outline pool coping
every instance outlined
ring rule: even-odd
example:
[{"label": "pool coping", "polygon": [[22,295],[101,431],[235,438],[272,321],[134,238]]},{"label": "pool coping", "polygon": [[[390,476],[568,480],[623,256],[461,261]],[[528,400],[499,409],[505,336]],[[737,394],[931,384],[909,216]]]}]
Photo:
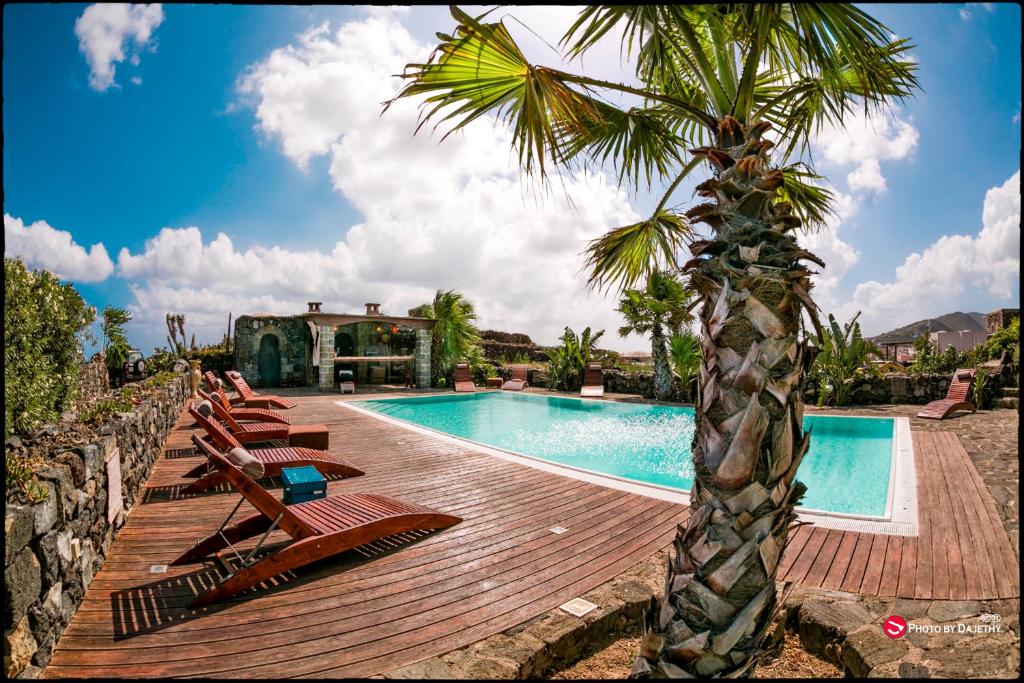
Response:
[{"label": "pool coping", "polygon": [[[918,513],[916,475],[909,418],[897,415],[894,419],[893,454],[890,460],[890,472],[886,506],[886,513],[884,517],[812,510],[796,507],[797,520],[828,529],[902,536],[916,536],[918,532]],[[655,484],[643,484],[616,475],[602,474],[569,465],[556,464],[538,457],[518,453],[416,424],[358,406],[354,401],[338,400],[337,405],[420,434],[430,436],[489,455],[554,474],[657,499],[689,506],[690,492]],[[361,400],[394,401],[410,398],[410,396],[397,396]],[[829,416],[856,419],[877,419],[872,416]],[[604,399],[565,397],[575,400],[599,402]],[[443,392],[431,396],[457,396],[456,392]]]}]

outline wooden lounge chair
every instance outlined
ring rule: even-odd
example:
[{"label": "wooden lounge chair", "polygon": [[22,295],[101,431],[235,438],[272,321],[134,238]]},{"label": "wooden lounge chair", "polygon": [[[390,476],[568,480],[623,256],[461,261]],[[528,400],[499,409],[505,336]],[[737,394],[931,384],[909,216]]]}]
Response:
[{"label": "wooden lounge chair", "polygon": [[592,362],[587,364],[584,373],[583,384],[581,388],[580,395],[584,397],[601,397],[604,395],[603,374],[602,364],[599,362]]},{"label": "wooden lounge chair", "polygon": [[225,393],[219,389],[215,390],[208,394],[201,389],[196,389],[201,399],[210,401],[211,405],[218,402],[236,421],[245,422],[264,422],[286,424],[290,424],[289,419],[280,412],[268,409],[239,407],[233,406]]},{"label": "wooden lounge chair", "polygon": [[457,392],[476,392],[476,387],[471,377],[469,364],[464,362],[455,364],[454,377],[454,390]]},{"label": "wooden lounge chair", "polygon": [[[234,595],[291,570],[389,536],[414,531],[429,531],[447,528],[461,522],[461,518],[418,505],[401,502],[386,496],[374,494],[343,494],[287,506],[216,452],[209,455],[229,483],[242,494],[239,503],[216,531],[170,563],[178,565],[199,561],[225,548],[232,551],[237,566],[232,566],[225,560],[229,574],[211,590],[200,595],[191,603],[192,608],[207,605]],[[268,536],[275,529],[282,529],[292,539],[285,546],[262,557],[257,556]],[[232,525],[227,526],[245,499],[259,512]],[[258,543],[243,557],[232,544],[258,535]]]},{"label": "wooden lounge chair", "polygon": [[976,371],[974,368],[967,369],[957,369],[953,376],[945,399],[930,402],[918,413],[917,417],[921,418],[942,420],[955,411],[964,410],[970,410],[976,412],[976,405],[967,399]]},{"label": "wooden lounge chair", "polygon": [[227,430],[242,444],[281,439],[287,439],[289,444],[295,446],[308,446],[326,450],[329,444],[329,431],[325,424],[296,425],[264,422],[239,422],[218,402],[212,402],[213,413],[216,418],[224,422]]},{"label": "wooden lounge chair", "polygon": [[521,391],[528,387],[528,365],[511,365],[511,378],[502,385],[502,390]]},{"label": "wooden lounge chair", "polygon": [[[251,449],[246,451],[263,466],[263,474],[267,477],[279,477],[283,467],[313,466],[323,475],[339,475],[345,477],[361,476],[365,473],[343,458],[323,451],[297,447]],[[224,471],[218,466],[221,461],[227,459],[226,451],[239,447],[236,440],[233,445],[228,434],[226,439],[221,435],[213,439],[216,446],[193,434],[193,440],[199,452],[207,457],[207,462],[199,465],[183,475],[187,478],[199,477],[183,490],[187,493],[195,493],[213,488],[227,481]],[[220,442],[228,445],[219,446]],[[222,457],[214,458],[215,454]]]},{"label": "wooden lounge chair", "polygon": [[239,395],[231,400],[233,404],[242,403],[247,407],[260,408],[276,408],[287,409],[294,408],[297,404],[285,398],[273,395],[263,394],[258,394],[251,389],[241,374],[234,370],[225,371],[225,378]]},{"label": "wooden lounge chair", "polygon": [[221,382],[212,371],[208,370],[203,373],[205,384],[207,385],[208,391],[215,391],[222,388],[222,383]]}]

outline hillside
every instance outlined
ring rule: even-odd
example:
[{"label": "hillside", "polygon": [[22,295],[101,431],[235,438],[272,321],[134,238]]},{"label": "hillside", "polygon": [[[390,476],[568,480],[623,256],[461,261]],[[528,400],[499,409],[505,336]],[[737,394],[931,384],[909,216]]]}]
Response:
[{"label": "hillside", "polygon": [[873,337],[872,341],[880,343],[891,340],[913,339],[928,331],[934,332],[949,331],[963,331],[961,330],[984,332],[986,328],[984,314],[977,312],[956,312],[929,319],[921,320]]}]

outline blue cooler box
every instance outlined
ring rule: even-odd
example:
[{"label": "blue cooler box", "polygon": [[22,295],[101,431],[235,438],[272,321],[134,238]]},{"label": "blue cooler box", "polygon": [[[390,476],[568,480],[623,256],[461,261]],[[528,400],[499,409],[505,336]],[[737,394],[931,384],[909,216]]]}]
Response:
[{"label": "blue cooler box", "polygon": [[281,478],[284,489],[283,500],[285,504],[301,503],[326,497],[327,482],[314,466],[304,466],[303,467],[281,468]]}]

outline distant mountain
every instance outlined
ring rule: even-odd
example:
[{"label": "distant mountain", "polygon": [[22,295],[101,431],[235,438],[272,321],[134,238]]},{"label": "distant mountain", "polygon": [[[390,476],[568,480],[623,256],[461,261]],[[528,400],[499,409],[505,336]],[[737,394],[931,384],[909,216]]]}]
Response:
[{"label": "distant mountain", "polygon": [[915,339],[925,332],[958,331],[969,331],[982,332],[986,330],[984,313],[976,312],[954,312],[934,318],[922,320],[913,323],[876,336],[871,339],[877,343],[882,343],[893,340]]}]

